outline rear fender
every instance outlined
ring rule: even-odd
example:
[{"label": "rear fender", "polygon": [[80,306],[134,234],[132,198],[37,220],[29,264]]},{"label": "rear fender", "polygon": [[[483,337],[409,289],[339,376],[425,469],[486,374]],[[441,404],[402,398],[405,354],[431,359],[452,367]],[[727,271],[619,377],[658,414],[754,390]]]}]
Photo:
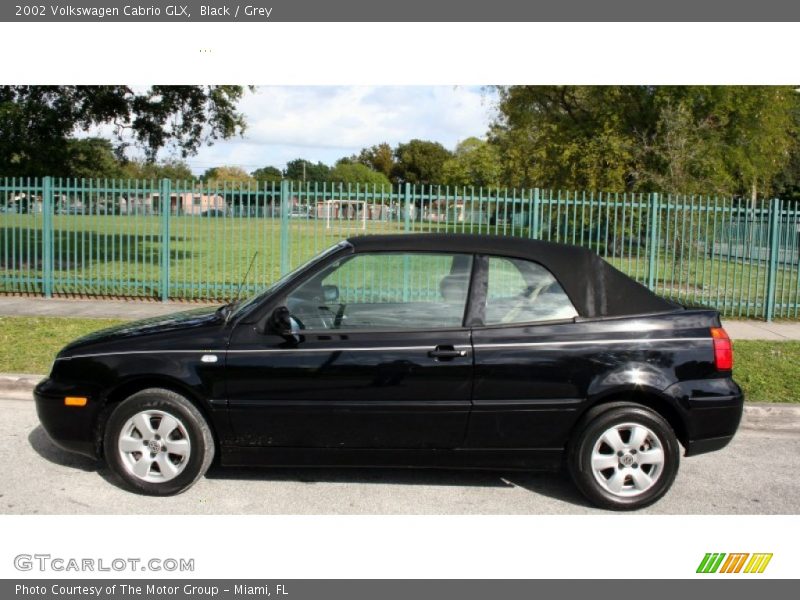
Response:
[{"label": "rear fender", "polygon": [[643,362],[630,362],[614,370],[604,373],[593,380],[588,389],[588,396],[590,400],[596,400],[608,395],[618,393],[625,390],[647,393],[655,393],[663,397],[665,390],[675,383],[675,379],[670,379],[662,370]]}]

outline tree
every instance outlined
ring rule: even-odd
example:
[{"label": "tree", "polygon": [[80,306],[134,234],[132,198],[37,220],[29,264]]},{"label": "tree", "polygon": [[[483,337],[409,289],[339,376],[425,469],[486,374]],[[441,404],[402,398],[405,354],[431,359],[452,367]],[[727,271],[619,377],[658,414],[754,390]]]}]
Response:
[{"label": "tree", "polygon": [[135,160],[125,161],[122,165],[122,172],[120,176],[127,179],[148,179],[152,180],[165,179],[169,179],[174,181],[193,180],[194,176],[190,168],[186,162],[178,159],[168,159],[161,162],[150,162],[143,160]]},{"label": "tree", "polygon": [[398,145],[394,152],[396,162],[392,174],[394,179],[398,182],[417,184],[435,184],[442,183],[443,177],[443,166],[446,160],[452,156],[450,152],[439,143],[414,139],[407,143]]},{"label": "tree", "polygon": [[305,182],[323,182],[327,180],[331,168],[321,162],[315,164],[305,159],[298,158],[292,161],[288,162],[283,175],[288,179]]},{"label": "tree", "polygon": [[498,118],[492,125],[491,140],[500,149],[505,183],[517,185],[614,191],[657,191],[750,196],[752,202],[771,193],[798,151],[798,126],[800,110],[800,96],[793,86],[513,86],[499,88]]},{"label": "tree", "polygon": [[242,86],[153,86],[143,91],[134,91],[130,86],[0,86],[0,175],[71,175],[67,171],[68,143],[76,131],[104,125],[113,127],[117,143],[114,149],[118,157],[123,156],[127,146],[134,144],[143,150],[148,161],[153,162],[161,149],[171,145],[184,157],[195,154],[201,145],[232,137],[245,129],[244,116],[235,109],[244,92]]},{"label": "tree", "polygon": [[253,177],[242,168],[237,166],[220,166],[207,169],[201,177],[201,180],[210,183],[216,183],[220,184],[227,183],[249,183],[254,182]]},{"label": "tree", "polygon": [[251,176],[255,179],[262,182],[279,182],[283,177],[282,171],[276,167],[270,166],[265,166],[251,172]]},{"label": "tree", "polygon": [[452,157],[446,160],[443,166],[443,183],[456,186],[496,187],[500,185],[502,172],[499,152],[496,146],[475,137],[470,137],[459,143]]},{"label": "tree", "polygon": [[123,168],[115,155],[110,141],[100,138],[67,139],[64,169],[73,178],[113,178],[120,177],[123,172]]},{"label": "tree", "polygon": [[373,170],[383,174],[388,178],[391,177],[395,164],[394,154],[389,144],[384,142],[380,144],[365,148],[356,156],[352,157],[352,162],[358,162],[367,166]]},{"label": "tree", "polygon": [[636,163],[636,133],[648,125],[649,104],[644,86],[513,86],[499,88],[499,117],[493,128],[493,141],[506,150],[510,147],[516,149],[511,158],[517,162],[516,170],[523,166],[530,184],[546,187],[558,187],[623,191],[630,186],[628,177]]},{"label": "tree", "polygon": [[329,175],[329,180],[334,183],[351,184],[365,184],[371,186],[382,187],[384,186],[389,187],[391,184],[390,180],[382,173],[376,171],[361,163],[352,163],[340,161],[331,171]]}]

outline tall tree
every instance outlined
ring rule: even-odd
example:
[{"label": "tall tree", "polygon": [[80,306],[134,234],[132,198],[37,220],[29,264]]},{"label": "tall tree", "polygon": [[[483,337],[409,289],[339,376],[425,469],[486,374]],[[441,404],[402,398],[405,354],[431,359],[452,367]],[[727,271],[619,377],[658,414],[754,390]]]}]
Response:
[{"label": "tall tree", "polygon": [[254,181],[253,177],[243,168],[236,166],[220,166],[207,169],[201,177],[202,180],[211,183],[217,183],[221,184],[225,182],[232,183],[246,183]]},{"label": "tall tree", "polygon": [[148,161],[154,161],[159,151],[168,146],[174,147],[183,157],[193,155],[201,145],[232,137],[244,130],[245,120],[235,106],[245,92],[241,86],[153,86],[142,91],[135,91],[131,86],[0,86],[0,175],[70,175],[66,170],[69,141],[77,131],[103,125],[112,127],[116,137],[116,153],[121,157],[128,145],[134,144],[142,148]]},{"label": "tall tree", "polygon": [[362,149],[358,155],[353,157],[353,160],[359,162],[384,175],[388,178],[391,177],[395,164],[394,154],[390,145],[386,142]]},{"label": "tall tree", "polygon": [[500,185],[502,172],[499,152],[496,146],[475,137],[470,137],[459,143],[452,157],[446,160],[443,166],[443,182],[449,185],[466,186],[496,187]]},{"label": "tall tree", "polygon": [[64,169],[72,178],[115,178],[123,175],[123,166],[115,155],[110,141],[100,138],[67,139],[66,148],[66,153],[64,157]]},{"label": "tall tree", "polygon": [[499,88],[499,116],[491,128],[492,140],[501,150],[505,182],[515,184],[615,191],[638,190],[660,190],[679,193],[715,193],[744,195],[754,200],[772,193],[776,179],[782,176],[797,150],[799,94],[793,86],[515,86]]},{"label": "tall tree", "polygon": [[174,181],[193,180],[194,176],[188,164],[182,160],[173,158],[158,162],[149,162],[145,160],[135,160],[125,161],[122,166],[122,172],[121,177],[132,179],[169,179]]},{"label": "tall tree", "polygon": [[394,152],[396,163],[392,173],[393,177],[397,182],[417,184],[438,184],[443,182],[443,167],[445,162],[452,154],[440,143],[416,139],[412,139],[407,143],[398,145]]},{"label": "tall tree", "polygon": [[391,185],[390,180],[382,173],[378,172],[363,164],[359,163],[352,163],[345,161],[340,161],[329,173],[328,178],[331,182],[347,184],[365,184],[370,186],[387,187]]},{"label": "tall tree", "polygon": [[287,163],[284,175],[287,179],[309,182],[322,182],[327,180],[331,168],[321,162],[315,164],[305,159],[298,158]]},{"label": "tall tree", "polygon": [[281,170],[273,166],[265,166],[251,172],[251,176],[255,179],[262,182],[278,182],[283,178],[283,174]]}]

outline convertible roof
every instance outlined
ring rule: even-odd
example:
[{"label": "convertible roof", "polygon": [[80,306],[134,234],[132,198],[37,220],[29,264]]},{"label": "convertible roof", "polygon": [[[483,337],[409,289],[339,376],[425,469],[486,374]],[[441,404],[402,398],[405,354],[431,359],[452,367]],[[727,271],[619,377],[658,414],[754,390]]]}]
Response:
[{"label": "convertible roof", "polygon": [[538,262],[553,273],[573,303],[579,314],[584,317],[619,316],[674,311],[679,307],[675,304],[658,296],[608,263],[592,251],[577,246],[506,236],[459,234],[431,234],[374,235],[353,237],[347,240],[357,252],[382,251],[413,251],[471,253],[526,259]]}]

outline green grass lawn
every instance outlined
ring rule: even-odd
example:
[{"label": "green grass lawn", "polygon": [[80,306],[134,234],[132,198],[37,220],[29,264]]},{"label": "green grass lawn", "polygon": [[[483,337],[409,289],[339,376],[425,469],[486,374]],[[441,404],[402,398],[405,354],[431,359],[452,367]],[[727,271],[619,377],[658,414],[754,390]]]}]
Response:
[{"label": "green grass lawn", "polygon": [[[43,373],[47,372],[57,351],[70,341],[92,331],[118,324],[122,320],[42,317],[0,317],[0,372]],[[800,403],[800,341],[778,342],[740,340],[734,342],[735,356],[734,377],[744,390],[748,401],[759,402],[783,402]]]},{"label": "green grass lawn", "polygon": [[51,317],[0,317],[0,372],[9,373],[20,373],[43,374],[47,373],[57,352],[69,342],[90,332],[124,322],[123,320],[113,319],[63,318]]},{"label": "green grass lawn", "polygon": [[748,401],[800,403],[800,341],[775,342],[771,341],[740,340],[734,342],[734,377],[744,390]]}]

